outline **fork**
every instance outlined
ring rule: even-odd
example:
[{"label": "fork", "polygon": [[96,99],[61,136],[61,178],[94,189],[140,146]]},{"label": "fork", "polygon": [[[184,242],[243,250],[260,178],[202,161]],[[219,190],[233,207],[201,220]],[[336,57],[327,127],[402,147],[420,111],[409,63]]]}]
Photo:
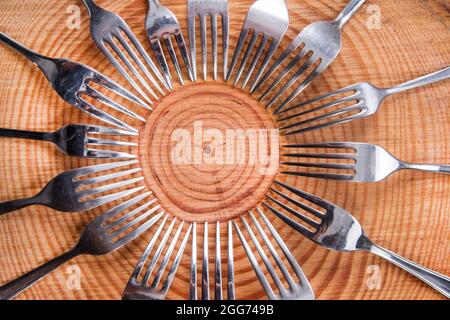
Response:
[{"label": "fork", "polygon": [[162,69],[165,76],[169,83],[171,83],[171,77],[169,68],[161,44],[161,40],[163,40],[166,46],[179,78],[180,82],[184,84],[180,66],[171,38],[172,35],[177,43],[183,60],[187,69],[190,80],[193,81],[194,77],[193,76],[191,65],[186,45],[182,31],[178,21],[174,14],[168,9],[160,4],[159,0],[148,0],[149,4],[149,10],[146,18],[145,25],[146,32],[151,46]]},{"label": "fork", "polygon": [[[130,61],[124,53],[123,48],[140,69],[140,70],[160,93],[164,94],[163,90],[149,70],[147,66],[149,66],[151,70],[158,80],[168,89],[168,79],[164,80],[159,71],[141,44],[125,21],[118,15],[102,8],[97,5],[94,0],[82,0],[88,10],[90,18],[90,28],[92,39],[97,46],[119,72],[123,75],[148,103],[152,104],[152,101],[141,87],[142,85],[156,100],[158,97],[154,91],[148,84],[146,80]],[[115,53],[129,70],[128,72],[115,57],[113,53]],[[135,81],[129,73],[130,71],[138,81],[140,85]]]},{"label": "fork", "polygon": [[190,49],[193,75],[195,82],[197,79],[196,51],[196,18],[199,18],[201,39],[202,53],[203,79],[207,80],[207,28],[206,24],[208,15],[211,19],[211,34],[213,63],[213,72],[214,80],[217,80],[218,74],[218,62],[217,35],[218,31],[217,20],[219,16],[221,17],[222,29],[223,63],[223,73],[225,78],[227,73],[228,61],[229,26],[228,4],[228,0],[188,0],[188,17]]},{"label": "fork", "polygon": [[[324,114],[312,117],[290,124],[282,126],[280,130],[285,130],[297,127],[304,127],[287,133],[289,135],[327,127],[332,125],[339,124],[367,117],[375,113],[385,98],[391,95],[423,86],[450,78],[450,66],[443,69],[407,82],[392,88],[385,89],[381,89],[367,82],[352,85],[318,97],[286,109],[279,114],[295,109],[305,107],[321,100],[333,98],[333,100],[322,104],[316,107],[281,118],[276,121],[280,122],[305,116],[311,113],[324,110]],[[317,122],[327,120],[327,122],[319,123]],[[327,112],[331,107],[333,109]]]},{"label": "fork", "polygon": [[113,125],[124,128],[131,131],[137,132],[137,130],[124,122],[111,115],[94,105],[82,96],[87,96],[99,101],[104,105],[121,112],[140,121],[145,122],[144,118],[129,110],[92,86],[97,85],[143,107],[150,109],[143,101],[128,91],[97,71],[85,65],[66,59],[57,59],[46,57],[30,50],[6,35],[0,32],[0,41],[7,45],[21,54],[37,65],[47,78],[51,86],[63,100],[80,110],[89,114],[98,119]]},{"label": "fork", "polygon": [[128,153],[108,150],[102,150],[89,148],[88,145],[107,146],[136,146],[136,143],[97,138],[92,136],[101,135],[113,135],[136,136],[136,133],[124,130],[108,128],[99,126],[85,125],[68,125],[54,132],[40,132],[0,128],[0,137],[5,137],[46,141],[54,143],[58,148],[62,152],[66,155],[87,158],[136,158],[136,156]]},{"label": "fork", "polygon": [[[156,272],[152,281],[149,280],[157,264],[159,259],[162,254],[172,232],[177,219],[173,219],[161,240],[158,247],[155,252],[144,273],[143,268],[151,253],[168,219],[168,215],[166,215],[148,245],[138,262],[124,291],[123,296],[123,300],[164,300],[172,283],[177,271],[193,226],[191,224],[182,241],[172,264],[168,272],[164,281],[162,281],[162,277],[169,262],[176,246],[183,228],[184,222],[181,223],[176,231]],[[162,287],[158,288],[161,281]]]},{"label": "fork", "polygon": [[137,160],[131,160],[79,168],[62,173],[53,178],[39,193],[32,197],[23,199],[4,202],[0,203],[0,215],[14,211],[32,205],[43,205],[62,212],[71,212],[86,211],[113,201],[131,194],[143,189],[143,187],[138,187],[94,198],[92,197],[101,193],[133,184],[142,180],[142,177],[132,178],[122,181],[96,187],[92,187],[92,185],[140,172],[141,168],[136,168],[102,175],[89,178],[85,176],[139,163]]},{"label": "fork", "polygon": [[[442,294],[450,299],[450,277],[443,275],[412,262],[388,250],[374,244],[366,235],[358,221],[347,211],[327,201],[280,182],[275,182],[278,186],[296,196],[295,198],[283,192],[273,188],[270,190],[288,202],[288,205],[271,196],[267,196],[268,200],[280,207],[286,212],[295,217],[295,220],[283,212],[266,202],[263,203],[267,208],[298,232],[314,242],[329,249],[346,252],[353,251],[368,251],[381,257],[403,269],[429,285]],[[304,211],[315,217],[312,219],[302,212]],[[306,201],[315,205],[314,209],[310,204],[301,203],[306,200]]]},{"label": "fork", "polygon": [[302,59],[305,60],[293,75],[272,98],[267,105],[268,109],[304,74],[306,79],[298,85],[293,91],[276,109],[274,113],[277,113],[284,108],[299,94],[310,85],[313,80],[320,74],[335,60],[341,49],[342,28],[364,3],[366,0],[352,0],[338,16],[335,20],[327,21],[322,21],[310,24],[294,39],[262,78],[256,86],[251,89],[253,93],[278,69],[282,62],[294,52],[299,46],[304,45],[301,50],[282,71],[264,92],[261,96],[260,100],[264,99],[281,81],[289,72],[295,68]]},{"label": "fork", "polygon": [[[108,254],[127,244],[139,236],[159,220],[164,213],[154,214],[160,209],[160,205],[152,206],[156,203],[156,199],[152,199],[140,205],[152,192],[148,192],[138,196],[127,201],[115,207],[96,218],[86,226],[80,237],[80,240],[74,248],[33,270],[10,282],[0,287],[0,299],[4,300],[13,298],[34,284],[66,262],[80,255],[92,255],[96,256]],[[139,207],[127,212],[127,210],[139,204]]]},{"label": "fork", "polygon": [[289,26],[289,20],[288,11],[285,0],[257,0],[250,8],[240,34],[238,41],[226,79],[228,81],[230,80],[234,69],[237,65],[238,59],[244,47],[245,42],[251,31],[253,32],[235,77],[234,82],[234,86],[238,83],[246,66],[252,52],[259,38],[261,38],[259,45],[253,58],[242,84],[242,88],[245,88],[251,77],[268,43],[270,43],[267,53],[266,53],[254,78],[253,83],[257,82],[266,68],[279,45]]},{"label": "fork", "polygon": [[248,212],[253,224],[256,228],[264,243],[284,277],[289,288],[285,288],[275,269],[249,224],[244,217],[240,219],[244,226],[263,261],[280,294],[275,294],[263,271],[242,232],[239,228],[236,222],[232,222],[245,251],[256,274],[269,299],[274,300],[315,300],[313,289],[291,252],[276,230],[261,210],[257,208],[258,213],[261,218],[285,256],[299,281],[295,281],[263,228],[252,212]]},{"label": "fork", "polygon": [[[282,164],[297,168],[303,167],[307,168],[330,169],[333,173],[308,172],[294,171],[284,171],[281,173],[297,176],[301,176],[328,179],[342,180],[354,182],[377,182],[383,180],[396,171],[404,169],[409,169],[450,174],[450,165],[414,164],[400,161],[383,148],[377,145],[365,143],[359,143],[346,142],[342,143],[301,144],[287,145],[286,148],[293,148],[304,149],[308,148],[327,149],[344,149],[346,152],[332,153],[322,151],[322,153],[290,153],[284,154],[284,156],[304,159],[313,159],[317,162],[282,162]],[[332,159],[338,163],[323,163],[316,161],[319,159]],[[342,163],[342,160],[351,161],[351,163]],[[348,173],[349,169],[353,173]]]}]

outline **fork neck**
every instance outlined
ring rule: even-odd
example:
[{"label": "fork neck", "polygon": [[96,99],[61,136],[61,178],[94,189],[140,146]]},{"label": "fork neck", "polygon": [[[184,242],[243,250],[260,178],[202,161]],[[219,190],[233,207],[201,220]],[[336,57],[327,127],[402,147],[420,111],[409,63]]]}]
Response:
[{"label": "fork neck", "polygon": [[158,0],[148,0],[149,6],[149,10],[152,11],[153,11],[163,6],[161,4]]},{"label": "fork neck", "polygon": [[46,70],[49,64],[52,63],[52,59],[39,54],[27,48],[18,42],[1,32],[0,33],[0,42],[2,42],[22,55],[31,61],[35,64],[41,69]]},{"label": "fork neck", "polygon": [[358,10],[365,2],[367,0],[351,0],[350,2],[338,16],[335,20],[340,28],[342,29],[343,27],[348,21]]},{"label": "fork neck", "polygon": [[82,0],[86,7],[88,11],[90,17],[91,15],[92,17],[92,13],[97,10],[101,8],[96,4],[94,0]]}]

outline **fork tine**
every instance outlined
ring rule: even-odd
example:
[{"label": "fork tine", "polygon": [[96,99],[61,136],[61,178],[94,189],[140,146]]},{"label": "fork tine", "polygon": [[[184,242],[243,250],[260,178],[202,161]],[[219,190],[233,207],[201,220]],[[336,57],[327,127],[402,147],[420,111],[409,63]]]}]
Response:
[{"label": "fork tine", "polygon": [[246,65],[251,53],[252,53],[254,47],[258,38],[259,34],[255,33],[253,33],[251,37],[250,41],[244,54],[244,56],[239,67],[233,83],[235,86],[238,83]]},{"label": "fork tine", "polygon": [[196,36],[196,20],[197,16],[194,9],[192,9],[190,5],[188,8],[188,37],[189,39],[192,68],[193,77],[194,81],[197,81],[197,69]]},{"label": "fork tine", "polygon": [[230,66],[228,72],[227,71],[226,81],[230,81],[232,73],[236,65],[242,49],[246,39],[249,32],[249,30],[244,28],[241,31],[236,48],[234,52]]},{"label": "fork tine", "polygon": [[90,185],[93,184],[99,183],[128,175],[139,172],[143,169],[139,168],[134,168],[124,171],[116,172],[108,174],[101,176],[84,179],[80,179],[77,183],[77,188]]},{"label": "fork tine", "polygon": [[220,223],[216,221],[216,241],[215,245],[216,249],[215,256],[215,300],[221,300],[223,299],[222,290],[222,273],[221,264],[222,266],[221,259],[221,251],[220,230]]},{"label": "fork tine", "polygon": [[173,219],[171,223],[165,233],[151,261],[148,266],[145,274],[143,278],[142,283],[147,284],[152,273],[162,253],[171,233],[175,224],[177,220],[178,219]]},{"label": "fork tine", "polygon": [[163,52],[163,51],[160,40],[161,39],[150,39],[150,44],[155,54],[157,60],[163,72],[163,74],[165,78],[168,83],[171,90],[173,89],[170,70],[169,69],[167,61]]},{"label": "fork tine", "polygon": [[[137,208],[120,217],[114,221],[110,222],[109,222],[107,226],[105,226],[105,229],[111,230],[127,220],[128,219],[133,216],[150,206],[158,202],[157,201],[157,200],[158,199],[154,198],[141,205]],[[148,211],[152,213],[160,209],[160,205],[157,205],[153,207]]]},{"label": "fork tine", "polygon": [[163,275],[163,273],[169,262],[169,260],[177,243],[179,237],[181,233],[184,223],[182,221],[170,243],[168,248],[156,273],[152,283],[150,286],[151,288],[156,289]]},{"label": "fork tine", "polygon": [[[357,99],[358,95],[358,93],[356,93],[356,94],[346,97],[341,98],[324,104],[308,110],[291,115],[280,119],[276,121],[278,122],[288,120],[297,117],[301,116],[314,112],[328,108],[334,107],[340,104],[346,103],[351,101]],[[308,104],[307,103],[303,103],[301,104],[294,106],[296,107],[287,108],[280,113],[282,113],[295,108],[299,108],[304,106]],[[319,100],[316,97],[315,101]]]},{"label": "fork tine", "polygon": [[[280,73],[276,78],[263,93],[258,100],[262,100],[277,86],[286,76],[298,63],[302,58],[308,54],[309,53],[303,53],[303,51],[301,51]],[[303,73],[307,68],[307,62],[309,61],[305,61],[300,67],[299,70],[302,70]]]},{"label": "fork tine", "polygon": [[206,20],[207,16],[205,15],[200,15],[199,19],[200,25],[201,44],[202,52],[202,60],[203,74],[203,78],[206,82],[207,76],[207,38],[206,40],[207,34]]},{"label": "fork tine", "polygon": [[272,188],[271,191],[275,193],[283,198],[287,200],[294,205],[301,208],[301,209],[306,211],[318,218],[320,219],[323,216],[321,212],[292,198],[277,190]]},{"label": "fork tine", "polygon": [[305,167],[318,168],[327,169],[346,170],[352,170],[356,167],[352,164],[344,164],[324,163],[317,163],[299,162],[285,161],[287,162],[282,162],[281,164],[290,166],[299,167]]},{"label": "fork tine", "polygon": [[135,132],[132,132],[127,130],[123,130],[114,128],[110,128],[101,126],[88,125],[90,126],[86,126],[88,134],[97,134],[116,135],[132,136],[136,136],[139,135]]},{"label": "fork tine", "polygon": [[164,218],[158,227],[155,233],[152,237],[149,243],[140,258],[136,265],[136,266],[130,278],[136,281],[140,275],[145,264],[160,234],[170,215],[166,214]]},{"label": "fork tine", "polygon": [[87,149],[85,151],[85,157],[89,158],[106,159],[133,159],[138,157],[135,155],[124,152],[119,152],[107,150]]},{"label": "fork tine", "polygon": [[132,194],[142,190],[146,187],[142,186],[126,190],[111,194],[103,196],[93,199],[86,201],[81,204],[82,210],[89,210],[97,207],[125,197]]},{"label": "fork tine", "polygon": [[354,176],[355,175],[349,174],[337,174],[317,173],[302,172],[292,171],[283,171],[280,173],[294,176],[298,176],[314,178],[318,179],[337,180],[352,180]]},{"label": "fork tine", "polygon": [[[272,243],[268,238],[266,233],[261,226],[261,225],[252,212],[250,212],[250,218],[261,236],[270,253],[274,259],[276,264],[280,269],[289,286],[290,289],[294,291],[297,285],[296,285],[294,280],[284,264],[275,248]],[[261,213],[258,207],[257,209],[259,214],[263,214]],[[284,289],[283,285],[280,286]],[[281,296],[285,297],[284,295]]]},{"label": "fork tine", "polygon": [[265,276],[263,271],[259,265],[256,258],[251,249],[247,241],[235,221],[233,221],[233,225],[245,251],[254,270],[261,284],[269,299],[274,300],[276,296],[267,279]]},{"label": "fork tine", "polygon": [[[112,218],[116,216],[130,207],[138,203],[142,200],[152,195],[152,192],[145,192],[131,199],[124,202],[109,210],[99,217],[98,219],[104,222],[105,221]],[[145,187],[139,187],[142,189]]]},{"label": "fork tine", "polygon": [[102,186],[85,190],[79,192],[80,197],[84,197],[101,193],[111,190],[117,189],[128,185],[136,183],[143,180],[143,177],[137,177],[139,178],[134,178]]},{"label": "fork tine", "polygon": [[[284,210],[296,216],[304,222],[316,230],[320,227],[320,224],[318,223],[306,216],[293,209],[287,205],[276,199],[270,196],[266,196],[268,199],[276,204]],[[292,199],[288,197],[288,201]]]},{"label": "fork tine", "polygon": [[169,271],[165,281],[163,284],[161,291],[165,297],[172,283],[182,258],[187,242],[189,238],[192,227],[192,225],[191,225],[188,230],[185,236],[176,256],[172,265],[172,266]]},{"label": "fork tine", "polygon": [[274,268],[263,249],[250,226],[244,217],[241,217],[241,220],[245,227],[249,235],[264,263],[268,271],[280,293],[281,296],[286,296],[287,292],[282,283]]},{"label": "fork tine", "polygon": [[[360,93],[359,89],[358,91],[358,84],[355,85],[351,85],[322,95],[320,95],[304,102],[295,105],[290,107],[283,110],[280,114],[287,112],[293,109],[299,108],[309,104],[312,104],[323,99],[332,98],[340,94],[346,93],[348,92],[355,91],[355,93],[349,96],[353,98],[354,100]],[[334,100],[337,101],[341,101],[339,100]],[[342,99],[346,97],[341,98]]]},{"label": "fork tine", "polygon": [[76,169],[69,171],[73,173],[74,177],[77,177],[90,174],[113,169],[138,163],[138,160],[132,160],[128,161],[122,161],[110,163],[101,164],[92,166],[84,167]]},{"label": "fork tine", "polygon": [[94,117],[109,124],[120,127],[133,132],[138,132],[138,130],[134,128],[122,121],[113,116],[110,115],[104,111],[99,109],[83,99],[82,97],[79,97],[78,103],[79,105],[81,110]]},{"label": "fork tine", "polygon": [[198,299],[197,290],[197,230],[197,225],[194,221],[193,226],[192,233],[192,242],[191,249],[192,247],[190,270],[190,275],[189,296],[190,300],[196,300]]},{"label": "fork tine", "polygon": [[165,43],[170,56],[173,63],[176,71],[178,75],[180,81],[183,86],[184,84],[184,82],[181,71],[181,68],[179,64],[178,59],[175,52],[170,36],[168,36],[164,38]]},{"label": "fork tine", "polygon": [[[284,130],[299,126],[316,121],[319,121],[331,118],[335,116],[336,116],[350,112],[360,110],[362,107],[364,102],[360,100],[360,102],[352,106],[347,107],[340,109],[332,111],[328,113],[297,122],[292,124],[281,127],[280,130]],[[340,120],[344,120],[347,118],[343,118]],[[356,115],[351,115],[354,116]]]},{"label": "fork tine", "polygon": [[218,56],[217,35],[218,31],[217,20],[217,15],[211,15],[211,25],[212,33],[211,31],[212,43],[213,63],[213,76],[214,80],[217,80],[218,74]]},{"label": "fork tine", "polygon": [[208,224],[206,221],[204,224],[204,233],[203,246],[202,267],[202,300],[210,300],[210,295],[209,274],[209,260],[208,231]]},{"label": "fork tine", "polygon": [[85,94],[86,94],[91,97],[100,101],[106,105],[116,110],[126,114],[130,116],[143,122],[146,122],[145,118],[142,117],[133,112],[121,105],[117,103],[99,91],[95,89],[88,85],[87,85],[85,89]]},{"label": "fork tine", "polygon": [[230,300],[235,300],[235,290],[234,269],[234,259],[233,244],[233,240],[232,223],[230,220],[228,223],[228,243],[227,272],[227,299]]},{"label": "fork tine", "polygon": [[183,35],[180,30],[180,32],[179,33],[175,33],[174,37],[178,45],[178,47],[185,65],[188,72],[189,79],[193,82],[193,77],[190,59],[189,56],[185,40]]},{"label": "fork tine", "polygon": [[226,79],[227,75],[228,65],[228,61],[229,41],[229,17],[228,13],[223,13],[222,16],[222,33],[223,53],[223,78]]},{"label": "fork tine", "polygon": [[303,295],[302,294],[302,298],[315,300],[314,292],[309,281],[303,271],[283,240],[272,224],[266,216],[258,206],[256,209],[262,219],[277,243],[283,252],[289,263],[297,276],[299,280],[299,283],[307,294]]},{"label": "fork tine", "polygon": [[[141,69],[153,85],[163,94],[162,90],[148,70],[143,64],[140,58],[139,58],[131,47],[123,37],[120,31],[114,36],[118,41],[132,59]],[[158,99],[158,97],[154,91],[147,83],[141,75],[134,66],[121,51],[117,46],[117,48],[120,52],[120,57],[122,60],[132,72],[134,75],[151,95],[156,99]],[[118,52],[115,53],[119,54]]]},{"label": "fork tine", "polygon": [[312,238],[315,234],[309,230],[302,225],[297,222],[283,213],[268,204],[269,203],[264,202],[262,204],[287,224],[295,230],[309,238]]},{"label": "fork tine", "polygon": [[326,154],[316,153],[318,154],[310,153],[290,153],[288,154],[283,154],[282,156],[290,157],[305,158],[326,159],[336,159],[351,160],[355,160],[355,157],[349,154],[345,154],[333,153]]},{"label": "fork tine", "polygon": [[137,146],[137,143],[132,142],[120,141],[112,140],[108,139],[94,138],[87,137],[86,145],[87,144],[89,144],[103,146]]},{"label": "fork tine", "polygon": [[[313,80],[317,77],[317,75],[321,73],[323,69],[323,67],[321,68],[320,64],[315,67],[303,82],[285,99],[278,107],[274,112],[274,114],[277,114],[282,110],[298,95],[311,84]],[[296,74],[292,80],[292,85],[298,78]]]},{"label": "fork tine", "polygon": [[[140,105],[145,108],[149,108],[148,103],[150,104],[154,103],[153,102],[130,75],[123,67],[106,46],[105,43],[107,43],[119,57],[123,56],[122,52],[119,49],[111,38],[107,38],[109,39],[104,39],[100,48],[102,52],[111,63],[127,80],[133,87],[147,102],[147,104],[141,100],[130,93],[126,91],[117,89],[109,88],[124,97]],[[102,83],[104,86],[106,84]],[[126,65],[126,59],[125,63]]]},{"label": "fork tine", "polygon": [[[263,34],[260,44],[254,57],[253,58],[249,68],[243,82],[242,87],[243,88],[245,88],[247,84],[251,77],[256,66],[259,61],[264,49],[267,44],[269,39],[267,35]],[[264,60],[262,68],[264,67],[264,64],[268,57],[270,53],[269,51],[268,54]]]},{"label": "fork tine", "polygon": [[[121,27],[121,30],[126,34],[128,38],[136,48],[141,55],[149,66],[152,71],[156,76],[159,81],[163,84],[166,89],[169,89],[168,85],[164,79],[156,66],[142,45],[137,39],[136,37],[129,27],[125,25]],[[162,94],[164,93],[162,89],[156,81],[155,81],[154,85],[160,92]],[[150,75],[148,79],[153,79],[147,68],[142,69],[146,74]]]},{"label": "fork tine", "polygon": [[[251,89],[256,84],[261,77],[264,71],[268,65],[274,54],[278,46],[281,41],[277,42],[272,41],[270,45],[267,53],[265,57],[252,82],[252,84]],[[253,65],[253,70],[256,65],[256,62],[254,67]],[[266,44],[265,43],[263,48],[264,48]],[[269,39],[268,37],[265,38]],[[250,78],[249,76],[248,79]]]}]

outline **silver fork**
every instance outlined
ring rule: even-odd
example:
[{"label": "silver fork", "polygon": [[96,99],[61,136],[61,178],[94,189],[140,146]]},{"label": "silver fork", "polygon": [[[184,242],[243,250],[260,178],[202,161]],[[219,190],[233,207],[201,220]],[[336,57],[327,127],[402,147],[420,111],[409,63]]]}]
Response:
[{"label": "silver fork", "polygon": [[[346,151],[332,153],[323,151],[315,153],[307,153],[303,152],[297,153],[287,153],[282,156],[304,159],[316,160],[313,162],[305,162],[283,161],[282,164],[297,169],[294,171],[287,171],[283,170],[282,174],[328,179],[342,180],[354,182],[377,182],[383,180],[396,171],[404,169],[410,169],[433,172],[450,174],[450,165],[414,164],[398,160],[382,147],[375,145],[364,143],[359,143],[345,142],[343,143],[300,144],[286,146],[286,148],[305,149],[305,148],[326,149],[340,149]],[[298,168],[313,168],[333,170],[333,173],[307,172],[298,171]],[[331,159],[337,161],[336,163],[323,163],[316,161],[319,159]],[[342,163],[343,160],[352,162]],[[347,172],[352,170],[352,174]]]},{"label": "silver fork", "polygon": [[[375,113],[385,98],[391,95],[413,89],[450,78],[450,66],[436,72],[426,75],[391,88],[381,89],[367,82],[352,85],[318,97],[286,109],[279,113],[281,114],[291,110],[303,108],[316,102],[326,99],[335,99],[313,108],[287,116],[282,117],[276,121],[281,122],[297,118],[303,119],[291,124],[281,126],[281,130],[286,130],[298,127],[302,128],[286,133],[287,135],[294,134],[327,127],[332,125],[339,124],[367,117]],[[304,118],[311,113],[324,110],[325,114]],[[344,96],[339,99],[340,94]],[[319,122],[324,120],[328,122]],[[332,110],[328,111],[331,107]]]},{"label": "silver fork", "polygon": [[[161,75],[158,69],[153,62],[126,22],[118,15],[102,8],[97,5],[94,0],[82,0],[88,10],[90,18],[90,29],[92,38],[96,45],[120,73],[124,76],[146,101],[152,104],[152,100],[148,96],[142,88],[143,86],[156,100],[158,97],[152,88],[147,84],[148,79],[161,94],[165,94],[148,68],[149,67],[158,80],[168,89],[168,83],[169,79],[164,80]],[[146,80],[124,53],[123,48],[147,78]],[[114,56],[113,52],[119,57],[121,61],[128,69],[128,72],[119,61]],[[139,80],[140,85],[131,77],[130,72]]]},{"label": "silver fork", "polygon": [[256,228],[264,243],[284,277],[289,288],[286,288],[277,273],[271,262],[249,224],[244,217],[240,217],[242,222],[263,261],[279,292],[278,295],[274,292],[245,237],[239,228],[236,222],[233,222],[235,229],[253,268],[259,280],[269,299],[274,300],[314,300],[315,296],[312,288],[308,280],[301,269],[296,260],[276,230],[261,210],[257,208],[258,213],[261,218],[285,256],[285,257],[293,270],[298,280],[296,281],[292,276],[263,228],[252,212],[249,213],[252,223]]},{"label": "silver fork", "polygon": [[[13,298],[34,284],[66,262],[80,255],[104,255],[114,251],[127,244],[139,236],[148,229],[162,217],[163,213],[154,214],[160,209],[159,205],[154,206],[156,203],[156,199],[152,199],[141,204],[151,193],[145,193],[123,203],[99,216],[87,225],[81,235],[78,243],[74,248],[35,269],[8,283],[0,287],[0,299],[4,300]],[[131,208],[136,205],[140,206],[135,209]]]},{"label": "silver fork", "polygon": [[96,118],[113,125],[118,126],[136,132],[138,131],[129,125],[104,111],[100,108],[95,106],[83,97],[84,95],[99,101],[104,105],[121,112],[145,123],[145,119],[116,102],[106,95],[93,87],[92,85],[98,85],[128,100],[148,109],[152,109],[140,99],[102,74],[89,67],[67,59],[56,59],[43,56],[30,50],[6,35],[0,32],[0,41],[7,45],[33,62],[44,73],[53,89],[58,93],[58,95],[68,103],[80,110],[87,113]]},{"label": "silver fork", "polygon": [[161,41],[162,39],[164,41],[181,83],[184,84],[180,65],[172,43],[171,36],[175,38],[177,44],[191,81],[194,79],[190,61],[186,45],[182,31],[178,21],[174,14],[168,9],[160,4],[159,0],[149,0],[149,10],[146,18],[145,25],[146,32],[152,48],[168,82],[171,83],[171,77],[169,68],[162,48]]},{"label": "silver fork", "polygon": [[[168,272],[164,281],[162,281],[162,277],[173,253],[183,228],[184,223],[182,222],[177,229],[155,274],[151,282],[150,278],[167,243],[172,232],[177,219],[173,219],[161,240],[158,247],[153,255],[144,273],[143,269],[168,219],[168,215],[166,215],[151,240],[138,262],[124,291],[123,296],[123,300],[164,300],[172,283],[175,276],[192,229],[192,224],[189,228],[182,241],[172,264]],[[161,281],[163,286],[159,288]]]},{"label": "silver fork", "polygon": [[[304,45],[302,49],[262,94],[260,100],[264,99],[301,60],[306,57],[306,60],[299,68],[289,80],[272,98],[268,103],[267,108],[271,107],[302,75],[306,76],[305,80],[299,84],[287,98],[276,108],[275,113],[277,113],[284,108],[299,94],[321,73],[335,60],[341,49],[341,31],[343,27],[347,22],[365,2],[365,0],[352,0],[344,9],[335,20],[327,21],[322,21],[310,24],[295,38],[259,82],[251,91],[254,92],[278,69],[282,62],[294,52],[300,45]],[[317,61],[319,63],[307,74],[305,74]]]},{"label": "silver fork", "polygon": [[136,158],[136,156],[128,153],[109,150],[102,150],[90,148],[89,146],[136,146],[137,143],[98,138],[97,135],[111,135],[136,136],[137,133],[124,130],[108,128],[99,126],[85,125],[68,125],[54,132],[40,132],[0,128],[0,137],[4,137],[26,139],[53,142],[58,148],[62,152],[66,155],[87,158]]},{"label": "silver fork", "polygon": [[[349,212],[327,201],[280,182],[275,183],[284,190],[282,191],[272,188],[272,191],[283,199],[283,202],[271,196],[267,198],[277,206],[277,208],[264,201],[264,205],[285,222],[294,229],[316,243],[329,249],[346,252],[353,251],[368,251],[381,257],[403,269],[429,285],[442,294],[450,299],[450,277],[443,275],[412,262],[392,252],[374,244],[366,235],[359,223]],[[307,216],[304,212],[315,217],[314,220]],[[310,203],[320,208],[320,210],[312,207]],[[285,193],[288,191],[289,195]]]},{"label": "silver fork", "polygon": [[4,202],[0,203],[0,215],[14,211],[32,205],[43,205],[64,212],[76,212],[89,210],[99,206],[116,200],[143,189],[143,187],[137,187],[102,196],[98,196],[99,194],[139,182],[144,179],[142,177],[132,178],[118,182],[113,182],[109,184],[93,187],[92,185],[127,176],[141,171],[140,167],[106,174],[101,176],[87,177],[85,176],[139,163],[137,160],[132,160],[84,167],[68,171],[58,175],[51,180],[39,193],[32,197],[23,199]]},{"label": "silver fork", "polygon": [[229,31],[228,0],[188,0],[188,15],[189,35],[191,58],[193,76],[195,82],[197,79],[196,52],[196,19],[199,19],[201,39],[202,53],[203,79],[207,80],[207,27],[206,25],[208,16],[211,17],[211,34],[213,63],[213,72],[214,80],[217,80],[218,74],[218,62],[217,35],[218,31],[217,20],[221,16],[222,30],[223,62],[223,72],[224,78],[226,77],[228,65],[228,53]]},{"label": "silver fork", "polygon": [[252,30],[253,32],[248,44],[234,80],[236,86],[240,79],[259,37],[261,40],[241,86],[245,88],[251,77],[268,43],[270,43],[269,47],[254,78],[253,83],[257,82],[266,68],[279,45],[289,26],[289,20],[288,11],[285,0],[257,0],[250,8],[240,34],[237,44],[226,79],[227,81],[231,79],[233,71],[237,64],[241,52],[244,48],[245,41]]},{"label": "silver fork", "polygon": [[[221,229],[220,222],[216,222],[215,256],[214,273],[214,288],[215,300],[223,300],[224,296],[223,289],[224,291],[221,251]],[[232,223],[228,221],[227,260],[226,289],[227,293],[226,300],[235,300],[234,260],[233,245]],[[202,262],[202,300],[211,300],[210,285],[209,260],[208,223],[204,223],[203,251]],[[197,224],[193,222],[192,229],[192,246],[190,273],[190,281],[189,296],[191,300],[198,300],[197,287]]]}]

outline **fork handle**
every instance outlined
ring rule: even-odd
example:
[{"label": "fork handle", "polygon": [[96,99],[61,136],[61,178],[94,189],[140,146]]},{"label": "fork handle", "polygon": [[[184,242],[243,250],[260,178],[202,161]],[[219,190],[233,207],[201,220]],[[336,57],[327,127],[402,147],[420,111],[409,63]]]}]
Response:
[{"label": "fork handle", "polygon": [[450,174],[450,165],[443,165],[423,164],[415,164],[403,162],[404,163],[401,163],[400,169],[408,169],[424,171],[440,173],[445,173]]},{"label": "fork handle", "polygon": [[82,253],[76,248],[75,248],[51,260],[37,268],[4,285],[0,287],[0,300],[7,300],[12,299],[19,294],[40,280],[48,274],[56,269],[66,262],[77,256]]},{"label": "fork handle", "polygon": [[0,137],[14,138],[25,139],[35,140],[42,141],[46,141],[53,142],[54,140],[54,133],[41,132],[22,130],[10,129],[4,128],[0,128]]},{"label": "fork handle", "polygon": [[450,66],[440,70],[409,81],[392,88],[385,89],[387,95],[391,95],[397,93],[413,89],[430,84],[450,78]]},{"label": "fork handle", "polygon": [[39,193],[38,195],[28,198],[3,202],[0,203],[0,215],[1,215],[15,211],[31,205],[40,204],[44,204],[40,201],[39,197]]},{"label": "fork handle", "polygon": [[406,259],[388,250],[376,245],[371,245],[370,252],[375,254],[387,260],[408,272],[424,282],[448,298],[450,298],[450,277],[441,274],[426,268],[420,265]]},{"label": "fork handle", "polygon": [[37,65],[42,68],[43,65],[51,59],[42,55],[39,54],[27,48],[18,42],[1,32],[0,33],[0,42],[2,42],[8,46],[24,56]]},{"label": "fork handle", "polygon": [[335,20],[338,23],[340,28],[344,28],[343,27],[348,21],[358,10],[365,2],[367,0],[352,0],[343,10],[338,16]]}]

